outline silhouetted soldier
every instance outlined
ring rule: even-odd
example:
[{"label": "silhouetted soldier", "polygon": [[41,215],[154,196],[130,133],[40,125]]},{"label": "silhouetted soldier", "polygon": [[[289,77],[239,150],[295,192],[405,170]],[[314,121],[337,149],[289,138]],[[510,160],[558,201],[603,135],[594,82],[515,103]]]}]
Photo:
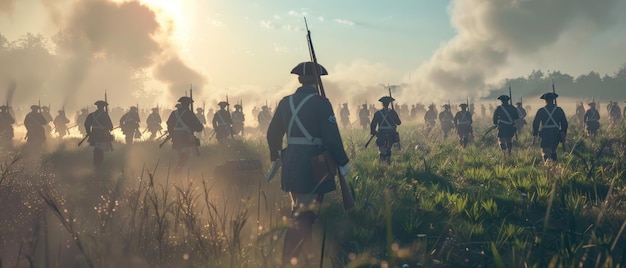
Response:
[{"label": "silhouetted soldier", "polygon": [[146,120],[147,125],[147,129],[151,134],[149,138],[151,140],[152,140],[156,137],[157,133],[160,133],[163,128],[162,127],[162,120],[159,113],[159,109],[157,108],[152,108],[152,113],[148,115],[147,119]]},{"label": "silhouetted soldier", "polygon": [[454,117],[451,111],[450,110],[450,105],[446,104],[444,106],[443,104],[444,111],[442,111],[439,115],[439,119],[442,131],[443,131],[443,135],[444,139],[447,138],[454,125],[453,121]]},{"label": "silhouetted soldier", "polygon": [[375,135],[377,137],[376,144],[379,148],[379,159],[389,164],[391,160],[391,150],[394,144],[399,142],[399,136],[396,130],[397,126],[401,124],[401,120],[395,110],[389,108],[389,104],[396,99],[389,96],[386,96],[379,99],[382,104],[383,108],[375,113],[370,124],[370,131],[371,135]]},{"label": "silhouetted soldier", "polygon": [[425,124],[427,129],[427,133],[430,133],[435,126],[437,118],[437,112],[434,104],[431,104],[426,112],[424,116]]},{"label": "silhouetted soldier", "polygon": [[141,138],[141,133],[139,127],[140,120],[137,107],[132,106],[128,112],[123,115],[120,119],[120,127],[122,131],[125,136],[125,140],[126,144],[132,144],[134,138]]},{"label": "silhouetted soldier", "polygon": [[576,116],[580,125],[586,124],[584,117],[586,112],[585,110],[582,102],[578,102],[576,106]]},{"label": "silhouetted soldier", "polygon": [[467,145],[472,135],[472,125],[473,121],[471,112],[467,111],[467,104],[463,103],[459,105],[461,107],[461,111],[457,112],[454,118],[454,125],[456,126],[457,132],[459,136],[461,145],[465,148]]},{"label": "silhouetted soldier", "polygon": [[102,164],[104,157],[104,152],[112,151],[112,142],[114,138],[110,132],[113,128],[112,122],[105,108],[109,104],[104,101],[100,100],[95,102],[97,110],[89,114],[86,119],[84,124],[88,137],[89,144],[94,147],[93,154],[93,162],[95,166],[99,166]]},{"label": "silhouetted soldier", "polygon": [[350,112],[348,108],[348,104],[346,103],[344,103],[342,108],[340,111],[340,116],[342,125],[344,129],[347,129],[349,126],[350,128]]},{"label": "silhouetted soldier", "polygon": [[7,150],[8,149],[12,149],[13,145],[13,141],[12,140],[14,136],[14,132],[13,125],[15,123],[15,119],[11,115],[7,106],[3,104],[0,108],[0,148]]},{"label": "silhouetted soldier", "polygon": [[27,137],[27,143],[28,151],[32,152],[36,152],[41,150],[44,143],[46,139],[45,129],[44,127],[48,122],[40,112],[39,106],[35,105],[31,105],[31,112],[27,114],[24,120],[24,125],[27,131],[26,135]]},{"label": "silhouetted soldier", "polygon": [[617,102],[612,102],[612,105],[611,103],[609,113],[611,120],[612,124],[615,125],[619,124],[621,122],[622,116],[621,108],[619,106]]},{"label": "silhouetted soldier", "polygon": [[518,119],[515,120],[516,131],[519,133],[522,133],[523,129],[523,128],[527,123],[528,122],[524,119],[527,115],[527,114],[526,110],[522,107],[522,103],[521,102],[517,102],[516,104],[516,108],[518,116]]},{"label": "silhouetted soldier", "polygon": [[233,111],[232,116],[232,127],[233,135],[243,135],[245,116],[242,110],[242,106],[240,104],[236,104],[235,106],[234,104],[235,111]]},{"label": "silhouetted soldier", "polygon": [[599,128],[600,128],[599,119],[600,121],[600,116],[599,112],[595,107],[595,102],[590,102],[592,103],[588,103],[589,107],[589,108],[585,113],[583,118],[585,123],[585,127],[587,132],[591,137],[595,137]]},{"label": "silhouetted soldier", "polygon": [[[196,117],[203,126],[203,127],[206,126],[207,121],[204,113],[204,109],[200,107],[196,108],[196,112],[195,115]],[[205,131],[204,127],[203,130],[203,131],[199,133],[200,138],[204,137]],[[212,114],[213,114],[213,109],[210,109],[209,111],[209,115]]]},{"label": "silhouetted soldier", "polygon": [[46,124],[42,127],[44,127],[44,131],[46,138],[50,136],[52,128],[49,124],[49,123],[53,121],[53,118],[51,114],[50,115],[49,107],[47,106],[42,106],[41,108],[40,106],[40,111],[39,113],[43,116],[46,121]]},{"label": "silhouetted soldier", "polygon": [[68,134],[68,130],[67,125],[70,121],[66,116],[64,110],[58,110],[58,115],[54,118],[53,122],[55,130],[55,131],[58,135],[59,139],[61,139],[66,135]]},{"label": "silhouetted soldier", "polygon": [[86,131],[84,123],[88,115],[88,109],[84,108],[82,109],[81,109],[79,114],[76,116],[75,121],[81,135],[86,135],[87,132]]},{"label": "silhouetted soldier", "polygon": [[230,104],[224,101],[222,101],[217,104],[221,107],[215,114],[212,121],[212,125],[215,132],[215,136],[218,142],[222,143],[226,141],[231,137],[232,133],[232,121],[231,114],[225,108]]},{"label": "silhouetted soldier", "polygon": [[510,105],[509,102],[510,98],[506,95],[502,95],[497,98],[503,103],[497,107],[493,115],[493,124],[498,126],[498,135],[500,147],[504,154],[510,156],[512,148],[512,138],[515,136],[516,130],[514,122],[519,118],[517,110],[514,106]]},{"label": "silhouetted soldier", "polygon": [[[340,173],[346,176],[349,170],[348,162],[331,103],[327,98],[318,95],[317,84],[318,78],[314,74],[314,63],[309,62],[300,64],[290,72],[298,75],[298,79],[302,86],[298,88],[294,94],[287,96],[280,101],[267,131],[267,137],[271,161],[282,161],[281,186],[283,191],[289,192],[292,200],[292,212],[290,218],[291,223],[285,235],[282,260],[285,267],[294,258],[298,259],[302,253],[311,252],[310,243],[312,239],[313,225],[319,214],[319,206],[323,199],[323,195],[336,189],[333,177],[317,182],[312,173],[311,158],[320,154],[323,150],[327,150],[338,167]],[[283,139],[286,133],[287,139],[287,147],[282,151]],[[319,64],[320,75],[327,75],[326,70]],[[305,263],[301,258],[299,264]]]},{"label": "silhouetted soldier", "polygon": [[541,145],[543,160],[553,159],[551,160],[556,161],[557,157],[557,147],[560,142],[565,142],[568,126],[567,119],[563,110],[555,104],[555,99],[559,96],[552,92],[543,94],[540,98],[545,100],[546,105],[538,110],[533,123],[533,137],[539,136],[541,139]]},{"label": "silhouetted soldier", "polygon": [[370,124],[369,111],[367,107],[367,104],[363,104],[361,109],[359,111],[359,115],[360,125],[364,128],[362,129],[367,130]]},{"label": "silhouetted soldier", "polygon": [[486,117],[486,108],[483,103],[482,105],[481,103],[481,108],[480,106],[481,112],[481,117],[484,118]]},{"label": "silhouetted soldier", "polygon": [[261,110],[258,114],[257,118],[258,118],[259,127],[259,131],[263,133],[266,133],[270,122],[272,120],[272,116],[267,106],[265,105],[263,106],[262,106]]},{"label": "silhouetted soldier", "polygon": [[200,144],[199,140],[194,136],[194,132],[201,132],[203,129],[203,125],[190,109],[190,105],[193,100],[187,96],[179,98],[177,108],[170,115],[167,121],[167,129],[173,144],[172,149],[177,150],[179,155],[178,163],[176,169],[176,173],[179,174],[186,164],[191,154]]}]

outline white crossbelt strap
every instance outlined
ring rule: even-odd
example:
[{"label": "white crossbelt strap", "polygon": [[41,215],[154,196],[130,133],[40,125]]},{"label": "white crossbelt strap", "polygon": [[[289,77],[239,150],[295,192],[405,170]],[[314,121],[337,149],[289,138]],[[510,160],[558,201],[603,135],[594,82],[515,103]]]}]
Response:
[{"label": "white crossbelt strap", "polygon": [[382,121],[383,121],[379,126],[379,130],[386,130],[393,129],[392,125],[391,124],[388,120],[388,113],[382,112],[386,110],[381,110],[382,117]]},{"label": "white crossbelt strap", "polygon": [[[312,137],[312,136],[304,127],[298,116],[298,113],[307,101],[317,94],[311,94],[307,96],[295,107],[293,99],[293,95],[289,97],[289,102],[290,108],[292,115],[288,126],[287,133],[287,144],[312,145],[322,145],[321,139]],[[305,137],[295,137],[291,136],[291,132],[294,122]]]},{"label": "white crossbelt strap", "polygon": [[590,115],[586,121],[586,122],[595,121],[599,121],[599,113],[596,111],[592,111],[591,110]]},{"label": "white crossbelt strap", "polygon": [[226,122],[221,115],[221,114],[219,111],[217,114],[219,118],[219,121],[218,126],[222,126],[227,124]]},{"label": "white crossbelt strap", "polygon": [[462,116],[460,120],[459,119],[459,124],[461,125],[470,124],[470,120],[465,117],[470,113],[468,112],[462,112],[461,114]]},{"label": "white crossbelt strap", "polygon": [[557,128],[558,126],[557,122],[555,121],[553,117],[553,113],[555,112],[557,107],[555,105],[555,107],[552,111],[548,111],[546,107],[543,107],[544,111],[547,113],[548,117],[548,118],[542,128]]},{"label": "white crossbelt strap", "polygon": [[92,129],[104,129],[104,127],[98,120],[98,119],[103,112],[98,112],[100,113],[96,113],[92,114],[93,120],[93,122],[91,126]]},{"label": "white crossbelt strap", "polygon": [[511,125],[513,124],[513,122],[512,118],[508,112],[507,109],[504,108],[504,106],[500,106],[501,110],[504,112],[508,119],[508,121],[507,121],[500,119],[499,118],[497,122],[500,123]]},{"label": "white crossbelt strap", "polygon": [[182,116],[187,110],[183,110],[181,114],[180,112],[179,114],[180,110],[176,110],[178,111],[175,111],[175,116],[177,120],[174,130],[182,130],[192,133],[192,131],[190,127],[183,121]]}]

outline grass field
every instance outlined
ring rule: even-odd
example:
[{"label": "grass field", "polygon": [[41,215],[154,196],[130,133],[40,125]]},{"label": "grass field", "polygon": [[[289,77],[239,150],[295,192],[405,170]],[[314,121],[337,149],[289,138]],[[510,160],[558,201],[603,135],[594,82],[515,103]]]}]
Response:
[{"label": "grass field", "polygon": [[[604,128],[593,141],[572,121],[566,151],[559,149],[559,162],[543,164],[538,146],[533,144],[528,128],[517,137],[512,157],[503,157],[496,143],[495,131],[485,136],[486,122],[475,123],[475,136],[471,145],[462,150],[455,135],[445,139],[437,132],[428,135],[420,123],[401,126],[402,148],[394,150],[391,165],[380,164],[376,148],[363,148],[369,134],[358,130],[342,131],[345,147],[351,159],[351,171],[348,181],[357,206],[349,211],[343,211],[340,192],[330,194],[323,205],[321,215],[316,224],[315,245],[322,251],[322,233],[326,229],[324,267],[616,267],[626,261],[626,242],[623,231],[626,226],[625,185],[625,126]],[[186,174],[172,174],[177,155],[168,148],[158,149],[158,142],[140,142],[130,146],[114,143],[114,151],[106,154],[104,167],[92,169],[90,148],[76,146],[78,139],[68,139],[47,148],[42,156],[30,156],[15,152],[3,152],[0,172],[0,255],[1,267],[276,267],[281,257],[282,237],[290,207],[288,196],[280,190],[279,178],[267,183],[263,179],[270,162],[264,137],[251,137],[235,141],[229,147],[204,142],[197,157],[192,158]],[[233,159],[261,160],[262,169],[235,169],[225,172],[217,167]],[[319,267],[318,261],[309,266]]]}]

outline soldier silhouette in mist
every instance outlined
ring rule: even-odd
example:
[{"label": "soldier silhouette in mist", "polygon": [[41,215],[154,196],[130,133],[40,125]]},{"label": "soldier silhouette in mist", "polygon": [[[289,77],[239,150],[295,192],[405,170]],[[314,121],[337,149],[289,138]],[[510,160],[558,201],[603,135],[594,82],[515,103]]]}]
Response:
[{"label": "soldier silhouette in mist", "polygon": [[236,104],[235,106],[234,104],[235,111],[233,111],[232,116],[232,131],[233,135],[243,135],[244,133],[244,126],[245,116],[242,110],[242,106],[240,104]]},{"label": "soldier silhouette in mist", "polygon": [[343,128],[346,129],[350,127],[350,112],[348,108],[348,104],[344,102],[343,106],[340,111],[340,115],[341,123]]},{"label": "soldier silhouette in mist", "polygon": [[33,153],[41,151],[43,145],[46,139],[45,128],[49,121],[47,121],[40,111],[40,107],[37,105],[31,105],[31,112],[27,114],[24,120],[24,125],[27,131],[26,135],[27,139],[27,151]]},{"label": "soldier silhouette in mist", "polygon": [[595,106],[596,106],[594,102],[590,102],[592,103],[588,103],[589,108],[585,113],[583,117],[584,123],[585,121],[585,128],[589,136],[593,137],[594,138],[597,133],[597,132],[600,127],[599,120],[600,120],[600,116],[599,112],[596,108]]},{"label": "soldier silhouette in mist", "polygon": [[370,134],[377,136],[376,144],[379,148],[379,160],[383,161],[390,165],[391,159],[391,150],[393,145],[400,142],[397,130],[397,126],[401,124],[401,121],[397,112],[393,109],[389,109],[389,106],[395,99],[389,96],[385,96],[379,99],[382,104],[383,108],[375,113],[370,124]]},{"label": "soldier silhouette in mist", "polygon": [[515,120],[519,119],[518,112],[516,108],[509,103],[510,97],[506,95],[502,95],[497,98],[503,103],[499,107],[498,105],[493,115],[493,124],[498,126],[498,133],[499,145],[505,156],[510,156],[513,144],[512,140],[515,135],[516,131],[515,124]]},{"label": "soldier silhouette in mist", "polygon": [[104,152],[112,151],[112,142],[114,138],[110,132],[114,128],[110,116],[104,108],[109,105],[104,101],[100,100],[95,102],[97,110],[89,114],[86,119],[84,125],[87,133],[90,146],[94,147],[93,154],[93,163],[95,166],[99,166],[103,163],[104,157]]},{"label": "soldier silhouette in mist", "polygon": [[141,137],[141,132],[139,128],[140,119],[137,107],[132,106],[127,113],[124,114],[120,119],[120,127],[122,131],[125,136],[125,140],[126,144],[133,144],[133,139]]},{"label": "soldier silhouette in mist", "polygon": [[88,109],[84,108],[83,107],[80,111],[80,113],[76,116],[75,121],[81,135],[86,135],[87,132],[86,131],[84,124],[86,119],[88,115]]},{"label": "soldier silhouette in mist", "polygon": [[439,113],[439,119],[442,131],[443,131],[443,135],[444,139],[447,138],[450,132],[454,126],[453,119],[454,121],[454,117],[450,109],[450,104],[446,104],[442,106],[444,109],[443,111]]},{"label": "soldier silhouette in mist", "polygon": [[186,164],[192,152],[200,145],[200,141],[195,137],[194,132],[201,132],[204,127],[202,124],[190,109],[190,105],[193,100],[187,96],[179,98],[176,110],[171,113],[167,121],[167,129],[173,144],[172,149],[177,150],[179,155],[178,162],[176,169],[176,173],[179,174]]},{"label": "soldier silhouette in mist", "polygon": [[434,104],[430,104],[432,105],[429,105],[428,109],[425,114],[424,117],[427,133],[430,134],[430,133],[435,126],[437,118],[437,112]]},{"label": "soldier silhouette in mist", "polygon": [[41,106],[39,112],[45,119],[46,120],[46,124],[42,127],[44,127],[44,132],[47,139],[50,136],[52,128],[49,124],[49,123],[53,121],[53,118],[51,114],[50,115],[49,107],[47,106]]},{"label": "soldier silhouette in mist", "polygon": [[359,116],[360,124],[364,130],[367,130],[369,126],[370,122],[370,115],[369,111],[367,107],[367,104],[363,104],[361,109],[359,111]]},{"label": "soldier silhouette in mist", "polygon": [[533,136],[535,137],[539,136],[541,139],[541,144],[542,154],[544,161],[551,160],[556,161],[557,157],[557,148],[558,144],[565,141],[568,128],[568,122],[564,112],[561,108],[556,105],[555,100],[558,96],[556,93],[549,92],[542,95],[540,98],[545,100],[546,105],[537,111],[533,124]]},{"label": "soldier silhouette in mist", "polygon": [[[586,112],[585,110],[582,102],[578,102],[576,106],[576,116],[579,124],[584,126],[585,123],[584,116]],[[595,107],[595,104],[594,105]]]},{"label": "soldier silhouette in mist", "polygon": [[265,106],[262,106],[261,110],[258,114],[257,119],[258,117],[259,130],[260,132],[265,134],[267,131],[270,122],[272,118],[272,114],[271,114],[267,105],[263,105]]},{"label": "soldier silhouette in mist", "polygon": [[55,130],[55,131],[58,135],[58,138],[61,139],[66,135],[69,134],[68,131],[67,125],[70,121],[66,116],[64,110],[58,110],[58,115],[54,118],[53,122]]},{"label": "soldier silhouette in mist", "polygon": [[7,150],[13,149],[13,142],[12,140],[14,136],[14,132],[13,125],[15,123],[15,119],[11,115],[7,106],[3,104],[0,108],[0,148]]},{"label": "soldier silhouette in mist", "polygon": [[526,110],[522,107],[522,103],[521,102],[517,102],[516,104],[516,108],[518,116],[518,118],[519,119],[515,120],[516,131],[519,133],[522,133],[524,127],[527,123],[525,119],[525,118],[527,115],[527,114]]},{"label": "soldier silhouette in mist", "polygon": [[462,110],[457,112],[454,118],[454,124],[457,130],[457,134],[459,135],[461,145],[465,148],[469,142],[472,135],[472,125],[473,121],[471,112],[467,111],[467,104],[463,103],[459,105]]},{"label": "soldier silhouette in mist", "polygon": [[160,133],[163,128],[161,125],[162,124],[162,120],[160,115],[159,114],[159,109],[160,108],[156,107],[152,109],[152,113],[149,114],[146,120],[147,125],[147,129],[151,134],[149,138],[151,140],[152,140],[156,137],[157,133]]},{"label": "soldier silhouette in mist", "polygon": [[215,114],[212,120],[212,125],[215,132],[215,136],[218,142],[223,143],[227,141],[232,135],[232,120],[230,112],[226,108],[230,104],[224,101],[218,103],[220,109]]}]

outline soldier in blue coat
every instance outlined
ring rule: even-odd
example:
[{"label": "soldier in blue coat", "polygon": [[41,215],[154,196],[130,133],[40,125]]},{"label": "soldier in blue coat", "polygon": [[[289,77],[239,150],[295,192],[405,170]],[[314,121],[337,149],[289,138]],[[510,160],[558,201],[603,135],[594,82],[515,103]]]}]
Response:
[{"label": "soldier in blue coat", "polygon": [[379,148],[379,159],[389,164],[391,159],[391,150],[394,144],[399,142],[399,136],[396,130],[397,126],[401,124],[401,121],[396,111],[392,109],[389,109],[389,104],[396,99],[389,96],[386,96],[379,99],[383,106],[383,108],[375,113],[370,124],[370,129],[371,135],[375,135],[377,137],[376,144]]},{"label": "soldier in blue coat", "polygon": [[177,166],[175,172],[179,175],[186,164],[191,154],[200,144],[199,140],[195,137],[194,132],[201,132],[203,129],[203,125],[190,109],[190,104],[194,101],[189,97],[180,97],[178,101],[179,103],[176,110],[172,111],[166,123],[167,125],[167,129],[172,141],[172,148],[178,151],[179,156]]},{"label": "soldier in blue coat", "polygon": [[515,122],[519,117],[517,109],[509,103],[510,97],[506,95],[502,95],[497,98],[503,103],[495,109],[493,116],[493,124],[498,126],[498,133],[499,143],[500,147],[504,154],[510,156],[512,148],[512,139],[516,132]]},{"label": "soldier in blue coat", "polygon": [[556,152],[558,144],[565,141],[568,128],[568,122],[564,112],[561,108],[556,105],[555,100],[558,96],[556,93],[545,93],[540,98],[545,100],[546,105],[538,110],[533,121],[533,136],[535,137],[539,136],[541,139],[541,144],[542,154],[544,161],[550,159],[556,162],[557,156],[557,152]]},{"label": "soldier in blue coat", "polygon": [[[319,71],[315,72],[315,62],[304,62],[295,67],[290,73],[298,75],[298,80],[302,85],[294,94],[284,97],[279,103],[268,127],[267,138],[270,151],[270,158],[273,163],[282,159],[281,186],[282,190],[289,193],[292,201],[291,223],[285,235],[283,254],[283,264],[288,264],[302,257],[308,258],[314,250],[309,249],[312,233],[313,225],[319,213],[319,206],[325,193],[336,190],[334,179],[326,179],[316,182],[312,173],[311,158],[327,150],[333,158],[328,161],[333,161],[339,168],[339,172],[345,176],[349,172],[348,160],[338,128],[336,119],[330,101],[326,98],[318,94],[318,78],[315,74],[326,75],[327,71],[321,65],[317,65]],[[282,151],[283,138],[286,134],[287,147]],[[306,262],[301,259],[299,263]]]},{"label": "soldier in blue coat", "polygon": [[88,115],[84,123],[84,124],[88,138],[89,145],[94,147],[93,156],[93,161],[94,165],[98,166],[102,164],[104,156],[104,152],[109,151],[113,148],[111,142],[115,139],[110,132],[113,128],[113,126],[107,110],[104,108],[109,105],[107,102],[101,100],[94,102],[98,109]]},{"label": "soldier in blue coat", "polygon": [[592,103],[588,103],[589,109],[585,112],[583,117],[585,124],[585,128],[588,133],[591,137],[594,137],[600,127],[599,121],[600,119],[600,115],[598,111],[595,107],[595,102],[590,102]]}]

